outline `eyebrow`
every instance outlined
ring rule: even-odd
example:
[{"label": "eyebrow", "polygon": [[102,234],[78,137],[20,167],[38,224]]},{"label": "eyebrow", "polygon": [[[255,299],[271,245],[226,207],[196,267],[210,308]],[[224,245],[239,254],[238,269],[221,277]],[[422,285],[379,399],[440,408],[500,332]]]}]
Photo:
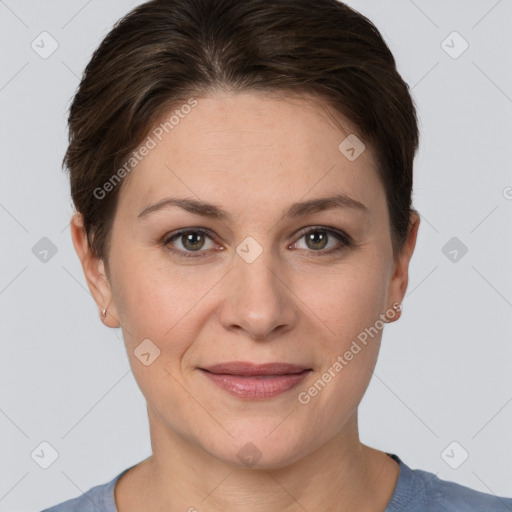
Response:
[{"label": "eyebrow", "polygon": [[[303,202],[294,203],[285,211],[283,217],[298,218],[309,214],[331,209],[350,209],[363,212],[368,214],[369,210],[364,204],[344,194],[337,194],[333,196],[313,199]],[[160,201],[143,209],[138,215],[138,219],[142,219],[154,212],[171,207],[176,206],[181,208],[191,213],[210,218],[225,221],[231,221],[233,216],[221,207],[213,204],[193,199],[179,198],[170,197]]]}]

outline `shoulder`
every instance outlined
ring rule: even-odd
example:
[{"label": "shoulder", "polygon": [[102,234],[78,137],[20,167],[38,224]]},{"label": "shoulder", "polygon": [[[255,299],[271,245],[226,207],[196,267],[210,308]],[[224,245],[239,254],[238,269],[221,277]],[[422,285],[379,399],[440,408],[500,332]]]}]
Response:
[{"label": "shoulder", "polygon": [[80,496],[65,501],[44,510],[41,512],[115,512],[115,510],[106,509],[105,511],[100,503],[104,490],[107,484],[103,485],[99,485],[89,490]]},{"label": "shoulder", "polygon": [[114,490],[117,480],[132,467],[124,470],[116,476],[109,482],[92,487],[86,492],[79,496],[60,503],[49,508],[45,509],[40,512],[117,512],[114,496]]},{"label": "shoulder", "polygon": [[79,496],[60,503],[42,511],[43,512],[117,512],[115,508],[106,508],[105,503],[111,483],[94,486],[83,494]]},{"label": "shoulder", "polygon": [[431,473],[421,470],[417,470],[419,477],[425,482],[425,492],[429,497],[428,501],[432,510],[447,512],[512,512],[512,498],[481,492],[454,482],[441,479]]},{"label": "shoulder", "polygon": [[396,456],[392,457],[399,462],[400,468],[399,478],[392,499],[385,512],[512,512],[512,498],[481,492],[454,482],[441,479],[431,472],[418,469],[412,469]]},{"label": "shoulder", "polygon": [[[83,495],[60,503],[49,508],[43,510],[42,512],[102,512],[100,508],[85,498],[86,494],[90,494],[90,490],[89,492]],[[114,512],[113,510],[108,512]]]}]

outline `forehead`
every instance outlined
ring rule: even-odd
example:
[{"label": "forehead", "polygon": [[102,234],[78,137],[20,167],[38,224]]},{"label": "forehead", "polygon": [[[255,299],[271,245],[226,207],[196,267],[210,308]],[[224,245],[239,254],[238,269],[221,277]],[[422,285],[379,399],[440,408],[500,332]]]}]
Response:
[{"label": "forehead", "polygon": [[137,164],[124,184],[118,208],[140,209],[169,195],[207,200],[230,205],[239,210],[266,208],[271,204],[282,205],[321,196],[343,193],[361,202],[378,205],[383,193],[376,171],[374,158],[371,148],[367,146],[355,160],[348,158],[343,149],[357,137],[357,129],[346,119],[329,109],[325,103],[313,97],[263,95],[251,93],[233,94],[220,93],[211,96],[195,98],[197,104],[192,108],[180,109],[179,105],[166,112],[158,121],[149,133],[152,148]]}]

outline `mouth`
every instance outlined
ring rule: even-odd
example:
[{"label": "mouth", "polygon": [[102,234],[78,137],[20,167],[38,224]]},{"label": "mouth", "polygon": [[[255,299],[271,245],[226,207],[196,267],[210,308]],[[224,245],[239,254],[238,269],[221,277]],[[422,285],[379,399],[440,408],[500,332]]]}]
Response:
[{"label": "mouth", "polygon": [[296,387],[311,372],[313,368],[287,363],[275,363],[257,364],[242,362],[228,362],[199,369],[208,379],[227,392],[238,397],[251,400],[272,398]]}]

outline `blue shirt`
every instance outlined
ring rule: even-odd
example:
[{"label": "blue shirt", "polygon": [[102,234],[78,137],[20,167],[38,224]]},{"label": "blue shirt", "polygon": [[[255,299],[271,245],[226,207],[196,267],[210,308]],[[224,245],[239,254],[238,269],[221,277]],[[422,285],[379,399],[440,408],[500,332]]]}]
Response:
[{"label": "blue shirt", "polygon": [[[384,512],[512,512],[512,498],[507,498],[480,492],[453,482],[440,479],[432,473],[425,471],[408,467],[396,454],[387,454],[399,463],[399,476],[392,496]],[[114,488],[117,481],[122,475],[134,466],[130,466],[108,483],[96,486],[77,498],[71,499],[41,512],[117,512],[114,496]]]}]

